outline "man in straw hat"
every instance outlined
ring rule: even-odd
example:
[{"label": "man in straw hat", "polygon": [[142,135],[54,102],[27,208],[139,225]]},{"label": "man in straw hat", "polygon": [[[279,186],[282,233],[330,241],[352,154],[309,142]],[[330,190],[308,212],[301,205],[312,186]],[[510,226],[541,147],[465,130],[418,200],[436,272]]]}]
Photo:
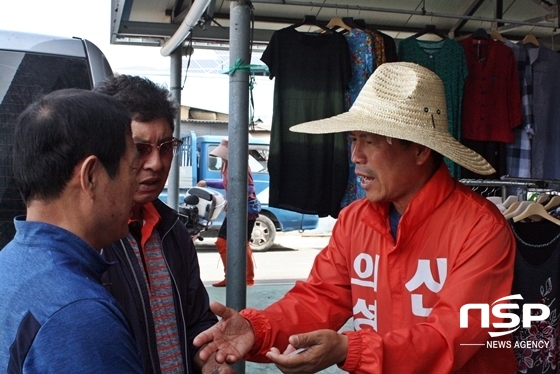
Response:
[{"label": "man in straw hat", "polygon": [[[436,74],[418,65],[409,63],[388,63],[378,67],[366,84],[349,112],[327,119],[310,122],[292,127],[291,131],[312,133],[349,132],[352,142],[352,158],[367,198],[355,202],[342,211],[333,230],[329,245],[318,254],[307,281],[298,283],[281,299],[262,311],[248,309],[238,313],[217,303],[211,304],[212,311],[223,318],[217,325],[195,338],[194,345],[208,344],[198,352],[203,358],[216,352],[216,359],[231,362],[243,358],[256,361],[273,361],[284,373],[312,373],[337,363],[342,370],[354,373],[513,373],[517,369],[509,335],[498,337],[507,348],[487,349],[494,323],[503,321],[490,314],[488,328],[481,327],[487,315],[476,310],[461,318],[461,308],[466,304],[490,305],[511,292],[514,257],[514,240],[507,223],[494,205],[453,179],[442,161],[444,156],[477,173],[488,174],[495,172],[481,156],[463,146],[448,134],[444,86]],[[354,331],[337,332],[349,318],[353,319]],[[463,329],[461,319],[466,319],[468,326]]]}]

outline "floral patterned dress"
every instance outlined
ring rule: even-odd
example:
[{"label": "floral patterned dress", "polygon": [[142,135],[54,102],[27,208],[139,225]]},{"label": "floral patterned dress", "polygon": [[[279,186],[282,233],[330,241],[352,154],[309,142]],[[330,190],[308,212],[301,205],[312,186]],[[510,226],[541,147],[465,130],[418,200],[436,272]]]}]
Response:
[{"label": "floral patterned dress", "polygon": [[[376,68],[373,39],[370,33],[357,29],[353,29],[345,34],[349,49],[351,59],[352,77],[345,92],[345,98],[344,105],[345,111],[348,111],[356,99],[363,86]],[[347,152],[349,167],[347,187],[341,201],[341,208],[346,206],[358,199],[365,197],[365,192],[358,183],[355,173],[355,166],[351,160],[351,142],[348,141],[347,148]]]}]

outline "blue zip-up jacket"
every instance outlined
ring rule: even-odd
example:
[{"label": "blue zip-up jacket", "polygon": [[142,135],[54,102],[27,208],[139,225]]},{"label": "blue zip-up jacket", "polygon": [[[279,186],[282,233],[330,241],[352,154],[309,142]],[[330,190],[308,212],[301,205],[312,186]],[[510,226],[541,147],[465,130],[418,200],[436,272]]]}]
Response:
[{"label": "blue zip-up jacket", "polygon": [[24,217],[17,217],[14,221],[17,231],[15,237],[0,253],[0,373],[143,373],[143,368],[138,345],[133,338],[127,321],[114,299],[101,285],[100,278],[109,265],[94,248],[75,235],[59,227],[39,222],[26,222]]}]

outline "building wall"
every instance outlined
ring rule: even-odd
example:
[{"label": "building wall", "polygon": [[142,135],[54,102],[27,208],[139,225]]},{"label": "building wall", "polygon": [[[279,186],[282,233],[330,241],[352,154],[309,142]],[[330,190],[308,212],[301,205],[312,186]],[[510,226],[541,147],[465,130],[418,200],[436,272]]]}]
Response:
[{"label": "building wall", "polygon": [[[228,134],[228,123],[223,121],[216,121],[196,120],[181,120],[181,132],[182,136],[186,135],[193,131],[199,136],[204,135],[221,135],[227,138]],[[256,131],[251,131],[250,136],[255,138],[262,139],[269,141],[270,139],[270,131],[262,130],[258,130]]]}]

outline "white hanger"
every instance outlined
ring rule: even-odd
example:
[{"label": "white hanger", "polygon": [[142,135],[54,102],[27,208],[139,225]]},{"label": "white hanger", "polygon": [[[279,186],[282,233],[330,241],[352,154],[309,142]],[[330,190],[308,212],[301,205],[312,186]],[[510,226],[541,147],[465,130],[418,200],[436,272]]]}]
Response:
[{"label": "white hanger", "polygon": [[516,195],[509,195],[502,204],[505,208],[507,208],[513,204],[511,203],[518,202],[519,202],[519,197]]},{"label": "white hanger", "polygon": [[502,202],[502,198],[498,196],[486,196],[487,200],[491,201],[502,213],[505,211],[506,211],[506,207],[503,206]]},{"label": "white hanger", "polygon": [[539,203],[531,203],[518,215],[512,218],[514,222],[518,222],[526,218],[534,216],[538,217],[543,218],[560,226],[560,220],[555,218],[548,213],[545,209],[543,205]]},{"label": "white hanger", "polygon": [[497,205],[498,204],[502,204],[502,200],[501,197],[497,196],[488,196],[487,199]]}]

